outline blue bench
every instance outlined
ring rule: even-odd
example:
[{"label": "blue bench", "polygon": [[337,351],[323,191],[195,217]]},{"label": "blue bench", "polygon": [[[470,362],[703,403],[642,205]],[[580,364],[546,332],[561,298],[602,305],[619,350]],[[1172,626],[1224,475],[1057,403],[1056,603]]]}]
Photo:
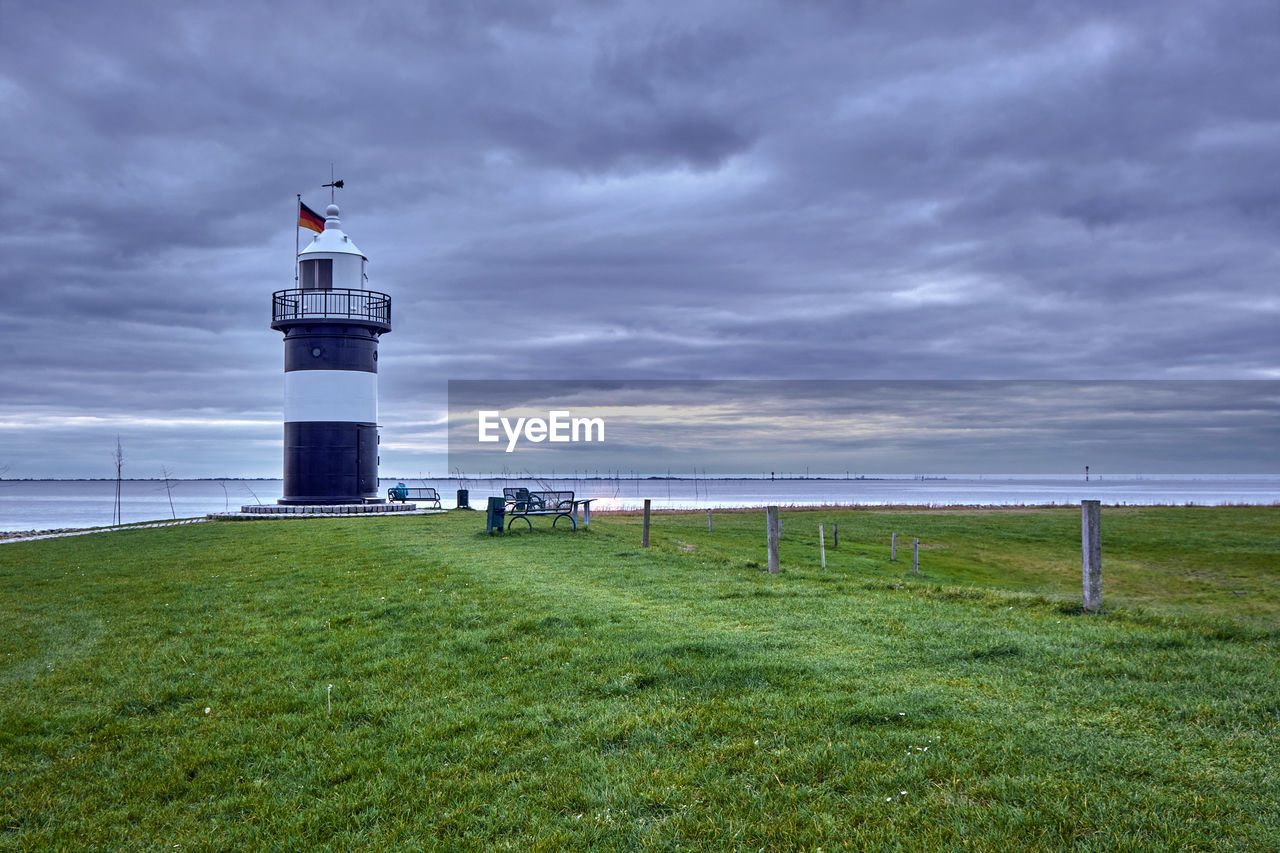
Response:
[{"label": "blue bench", "polygon": [[434,503],[436,509],[441,508],[440,498],[436,489],[431,487],[409,487],[402,484],[398,484],[387,489],[387,498],[389,502],[396,501],[405,502],[410,500]]}]

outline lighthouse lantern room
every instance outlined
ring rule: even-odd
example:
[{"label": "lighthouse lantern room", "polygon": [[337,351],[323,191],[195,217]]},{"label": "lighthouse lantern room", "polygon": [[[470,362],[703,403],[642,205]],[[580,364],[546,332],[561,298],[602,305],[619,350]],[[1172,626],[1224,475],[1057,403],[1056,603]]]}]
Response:
[{"label": "lighthouse lantern room", "polygon": [[378,436],[377,349],[380,336],[390,330],[390,296],[367,289],[366,257],[342,230],[337,204],[327,206],[323,230],[297,255],[298,279],[296,288],[274,292],[272,328],[284,333],[284,413],[283,504],[354,504],[378,500]]}]

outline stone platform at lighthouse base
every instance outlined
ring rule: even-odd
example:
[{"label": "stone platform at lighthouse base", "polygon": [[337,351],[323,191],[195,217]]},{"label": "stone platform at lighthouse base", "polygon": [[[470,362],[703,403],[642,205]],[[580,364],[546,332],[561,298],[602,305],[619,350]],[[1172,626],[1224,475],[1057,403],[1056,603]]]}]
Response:
[{"label": "stone platform at lighthouse base", "polygon": [[440,514],[446,512],[441,509],[419,509],[414,503],[379,503],[295,505],[271,504],[241,506],[240,512],[208,513],[208,519],[267,519],[374,516],[395,516]]}]

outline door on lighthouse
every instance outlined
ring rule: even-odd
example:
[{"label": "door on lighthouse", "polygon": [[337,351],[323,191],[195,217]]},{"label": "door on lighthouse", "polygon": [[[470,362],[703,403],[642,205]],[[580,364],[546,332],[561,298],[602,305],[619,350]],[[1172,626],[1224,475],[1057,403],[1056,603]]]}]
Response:
[{"label": "door on lighthouse", "polygon": [[357,483],[358,491],[361,496],[375,496],[378,492],[377,471],[378,451],[376,426],[362,424],[357,427],[357,438],[358,444]]}]

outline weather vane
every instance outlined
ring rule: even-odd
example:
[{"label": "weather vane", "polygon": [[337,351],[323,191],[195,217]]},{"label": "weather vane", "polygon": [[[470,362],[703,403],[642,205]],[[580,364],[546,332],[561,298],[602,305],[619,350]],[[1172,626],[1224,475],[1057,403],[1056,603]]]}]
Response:
[{"label": "weather vane", "polygon": [[321,186],[330,188],[331,192],[331,203],[335,203],[334,191],[338,188],[343,188],[344,183],[343,180],[333,180],[333,165],[331,162],[331,182]]}]

